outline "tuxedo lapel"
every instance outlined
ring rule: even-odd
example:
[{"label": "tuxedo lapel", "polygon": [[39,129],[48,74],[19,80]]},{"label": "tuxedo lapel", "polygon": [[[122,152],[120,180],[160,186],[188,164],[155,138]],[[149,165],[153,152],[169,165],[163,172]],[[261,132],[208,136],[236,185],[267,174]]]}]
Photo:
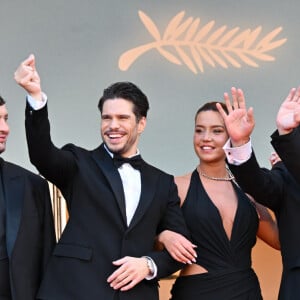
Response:
[{"label": "tuxedo lapel", "polygon": [[11,256],[12,252],[17,236],[19,229],[21,218],[23,204],[25,192],[24,189],[24,178],[19,175],[13,175],[9,166],[4,163],[3,170],[3,180],[4,190],[6,202],[6,210],[7,214],[6,221],[6,240],[8,256]]},{"label": "tuxedo lapel", "polygon": [[136,225],[144,215],[152,201],[155,193],[156,192],[156,188],[158,177],[154,175],[150,167],[144,162],[141,168],[141,195],[139,203],[135,213],[130,224],[129,228],[130,228]]},{"label": "tuxedo lapel", "polygon": [[112,159],[104,148],[102,143],[102,145],[96,149],[92,152],[92,156],[95,161],[107,179],[113,193],[116,199],[124,221],[126,225],[127,223],[126,218],[125,199],[124,192],[121,179],[119,174],[116,168],[113,163]]}]

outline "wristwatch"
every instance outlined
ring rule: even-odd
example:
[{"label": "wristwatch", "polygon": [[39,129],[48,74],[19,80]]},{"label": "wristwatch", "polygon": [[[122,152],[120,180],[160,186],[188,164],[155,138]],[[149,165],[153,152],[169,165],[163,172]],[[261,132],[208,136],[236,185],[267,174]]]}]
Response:
[{"label": "wristwatch", "polygon": [[143,256],[146,258],[147,262],[147,266],[149,270],[149,272],[152,276],[154,274],[155,270],[153,260],[148,256]]}]

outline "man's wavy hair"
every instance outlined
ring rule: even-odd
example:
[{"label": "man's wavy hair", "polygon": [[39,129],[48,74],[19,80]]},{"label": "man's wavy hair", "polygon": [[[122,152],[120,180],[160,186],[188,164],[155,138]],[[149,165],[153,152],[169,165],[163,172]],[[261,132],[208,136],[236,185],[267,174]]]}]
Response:
[{"label": "man's wavy hair", "polygon": [[103,94],[98,103],[98,108],[102,115],[103,106],[105,101],[111,99],[121,98],[129,101],[133,103],[134,107],[133,112],[135,115],[138,122],[142,117],[147,117],[147,113],[149,109],[149,103],[146,95],[134,84],[130,82],[117,82],[107,87],[109,88],[104,89]]}]

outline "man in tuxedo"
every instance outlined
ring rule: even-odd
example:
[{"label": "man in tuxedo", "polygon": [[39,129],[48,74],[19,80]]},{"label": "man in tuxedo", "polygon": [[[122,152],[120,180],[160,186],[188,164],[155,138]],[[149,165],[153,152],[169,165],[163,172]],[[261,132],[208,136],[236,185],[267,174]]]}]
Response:
[{"label": "man in tuxedo", "polygon": [[[6,161],[0,157],[0,300],[34,300],[36,296],[46,265],[55,242],[53,219],[48,184],[44,179],[21,167]],[[0,153],[4,153],[6,146],[6,141],[9,134],[9,127],[7,121],[8,115],[4,99],[0,95]]]},{"label": "man in tuxedo", "polygon": [[156,235],[166,229],[172,230],[189,236],[180,209],[176,186],[173,177],[150,165],[141,158],[138,148],[139,137],[145,129],[147,113],[149,105],[146,95],[135,85],[129,82],[118,82],[105,89],[98,105],[101,115],[101,135],[103,143],[92,152],[69,143],[59,150],[52,142],[50,135],[50,126],[47,114],[47,96],[42,93],[39,74],[36,69],[34,56],[30,55],[26,60],[22,62],[15,73],[15,80],[27,91],[26,124],[26,131],[31,161],[43,175],[60,189],[66,201],[69,214],[69,221],[53,253],[38,295],[38,299],[71,300],[99,299],[112,300],[158,300],[158,279],[166,276],[179,269],[180,265],[174,261],[166,251],[153,251]]},{"label": "man in tuxedo", "polygon": [[229,166],[237,181],[244,191],[250,194],[259,202],[273,210],[277,219],[279,230],[283,268],[282,276],[279,294],[279,300],[287,300],[300,299],[300,237],[299,233],[300,223],[300,162],[299,158],[300,150],[300,87],[291,89],[291,90],[279,109],[276,120],[277,129],[271,136],[271,142],[281,161],[274,164],[271,170],[264,168],[260,168],[253,151],[251,143],[250,136],[254,128],[254,120],[252,107],[247,111],[244,96],[242,90],[234,88],[232,90],[232,104],[227,93],[225,93],[225,101],[229,110],[229,115],[225,113],[219,105],[219,110],[223,117],[231,140],[225,145],[224,149],[226,153]]}]

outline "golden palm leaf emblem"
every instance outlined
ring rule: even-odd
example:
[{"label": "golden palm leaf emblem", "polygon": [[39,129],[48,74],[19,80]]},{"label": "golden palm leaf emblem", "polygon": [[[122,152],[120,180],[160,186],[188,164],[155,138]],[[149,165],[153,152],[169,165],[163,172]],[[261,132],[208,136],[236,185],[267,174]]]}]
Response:
[{"label": "golden palm leaf emblem", "polygon": [[231,66],[236,68],[240,68],[242,63],[252,67],[258,67],[258,61],[273,61],[276,59],[269,54],[270,51],[284,44],[288,39],[279,39],[275,40],[276,36],[282,31],[282,27],[278,27],[266,35],[258,39],[263,27],[259,26],[252,30],[250,29],[242,30],[238,27],[228,30],[226,25],[213,29],[216,21],[211,21],[200,27],[200,18],[195,18],[191,17],[184,19],[185,12],[182,11],[173,17],[167,26],[163,34],[161,34],[154,22],[143,12],[139,10],[139,16],[143,24],[154,39],[154,41],[129,50],[123,53],[119,59],[119,68],[125,72],[139,56],[150,50],[155,49],[165,58],[174,64],[187,66],[193,73],[197,74],[199,69],[203,73],[205,63],[213,67],[220,66],[224,68]]}]

